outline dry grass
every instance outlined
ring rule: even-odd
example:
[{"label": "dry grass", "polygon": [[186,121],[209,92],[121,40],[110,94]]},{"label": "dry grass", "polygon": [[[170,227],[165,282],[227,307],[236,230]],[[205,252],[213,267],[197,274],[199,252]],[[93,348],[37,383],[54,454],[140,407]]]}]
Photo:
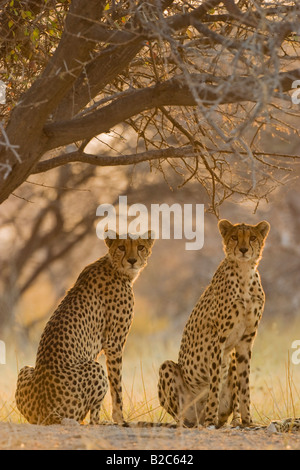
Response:
[{"label": "dry grass", "polygon": [[[293,341],[300,338],[300,321],[298,320],[291,324],[286,325],[279,321],[271,323],[262,321],[253,351],[251,384],[252,394],[252,412],[254,420],[261,424],[265,424],[274,419],[300,416],[300,365],[292,365],[291,358],[293,351],[291,347]],[[159,366],[166,359],[172,359],[176,361],[180,340],[180,333],[168,336],[167,332],[171,329],[165,320],[154,319],[144,314],[135,321],[125,349],[123,378],[125,419],[129,421],[156,421],[172,422],[172,418],[166,414],[159,405],[157,394],[157,379]],[[25,364],[21,351],[17,351],[9,357],[8,364],[0,366],[0,421],[5,422],[21,423],[26,422],[15,407],[14,392],[17,375],[17,370]],[[111,405],[109,392],[102,405],[101,419],[109,422],[111,415]],[[27,362],[34,363],[34,356]],[[99,361],[105,363],[102,355]]]},{"label": "dry grass", "polygon": [[253,415],[256,420],[261,423],[266,423],[273,419],[280,419],[288,417],[300,417],[300,365],[292,364],[291,357],[294,351],[290,348],[294,340],[300,338],[300,321],[298,319],[291,324],[285,324],[282,320],[277,322],[262,324],[254,346],[252,366],[252,395]]}]

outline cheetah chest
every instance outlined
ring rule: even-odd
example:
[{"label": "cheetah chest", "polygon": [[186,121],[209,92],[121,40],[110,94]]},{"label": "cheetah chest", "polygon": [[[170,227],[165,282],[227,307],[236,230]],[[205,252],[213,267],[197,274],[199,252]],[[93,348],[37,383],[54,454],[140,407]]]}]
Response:
[{"label": "cheetah chest", "polygon": [[245,288],[243,284],[236,290],[235,295],[231,295],[231,307],[229,317],[231,317],[229,321],[225,321],[225,352],[229,352],[234,348],[244,335],[250,335],[255,334],[260,314],[262,303],[262,299],[252,293],[249,288]]}]

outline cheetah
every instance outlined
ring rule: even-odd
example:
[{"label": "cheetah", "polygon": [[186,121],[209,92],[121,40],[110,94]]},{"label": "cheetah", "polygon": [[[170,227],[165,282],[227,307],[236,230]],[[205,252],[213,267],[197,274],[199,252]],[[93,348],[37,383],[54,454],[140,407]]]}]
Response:
[{"label": "cheetah", "polygon": [[280,433],[287,432],[300,432],[300,417],[298,418],[288,418],[280,420],[271,421],[271,422],[267,428],[269,431],[274,432],[282,432]]},{"label": "cheetah", "polygon": [[219,427],[226,423],[229,416],[233,414],[232,425],[242,425],[246,426],[251,424],[250,407],[250,391],[249,382],[251,353],[258,326],[264,309],[265,297],[257,267],[262,255],[264,244],[270,228],[269,222],[263,221],[255,225],[238,224],[234,225],[224,219],[218,225],[223,241],[225,256],[214,275],[211,282],[202,295],[193,310],[184,329],[177,363],[169,360],[164,362],[159,369],[158,396],[161,406],[181,425],[191,427],[199,425]]},{"label": "cheetah", "polygon": [[[138,238],[131,235],[121,236],[108,230],[105,241],[109,250],[107,254],[88,266],[82,271],[74,285],[67,293],[46,325],[38,347],[35,367],[26,366],[19,371],[15,398],[17,406],[22,415],[32,424],[59,424],[66,418],[82,422],[90,410],[90,424],[99,424],[101,404],[108,389],[108,381],[110,386],[112,401],[112,420],[119,424],[124,424],[122,398],[122,352],[132,323],[134,302],[133,283],[147,263],[154,241],[151,231]],[[108,379],[101,364],[96,361],[101,352],[105,353]]]}]

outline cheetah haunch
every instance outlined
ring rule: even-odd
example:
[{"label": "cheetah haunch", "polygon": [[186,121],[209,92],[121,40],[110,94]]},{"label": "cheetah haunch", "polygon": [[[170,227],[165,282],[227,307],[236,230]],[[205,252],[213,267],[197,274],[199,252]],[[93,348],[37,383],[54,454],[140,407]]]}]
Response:
[{"label": "cheetah haunch", "polygon": [[232,225],[228,220],[220,220],[219,229],[223,239],[225,258],[218,268],[210,284],[200,298],[193,310],[184,329],[177,363],[166,361],[160,366],[158,389],[160,403],[173,418],[184,425],[189,426],[205,425],[220,426],[226,422],[230,414],[233,413],[232,424],[239,425],[241,417],[243,426],[251,424],[250,409],[250,391],[249,382],[251,353],[258,326],[264,309],[265,298],[257,268],[270,227],[268,223],[264,221],[254,226],[243,224]]},{"label": "cheetah haunch", "polygon": [[48,322],[40,340],[35,368],[27,366],[21,369],[18,378],[16,394],[17,408],[31,424],[50,424],[59,423],[65,418],[73,419],[81,422],[90,410],[90,424],[99,424],[99,414],[102,402],[108,388],[107,378],[103,368],[95,359],[103,351],[106,356],[106,362],[112,398],[112,419],[119,424],[124,422],[122,408],[122,353],[132,321],[134,300],[132,284],[146,264],[154,241],[149,233],[144,235],[150,238],[122,239],[111,231],[105,241],[110,251],[106,255],[84,269],[73,286],[62,301]]}]

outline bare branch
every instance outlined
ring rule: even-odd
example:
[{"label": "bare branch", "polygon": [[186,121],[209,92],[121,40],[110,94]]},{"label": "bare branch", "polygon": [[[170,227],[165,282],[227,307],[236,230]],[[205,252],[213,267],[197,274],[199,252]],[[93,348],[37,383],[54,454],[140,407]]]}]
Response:
[{"label": "bare branch", "polygon": [[[136,90],[116,100],[112,103],[82,118],[63,122],[56,122],[45,125],[44,132],[50,138],[47,145],[48,149],[64,145],[74,141],[89,138],[108,131],[117,124],[148,109],[163,106],[196,106],[196,102],[189,86],[181,76],[158,84],[152,87]],[[191,73],[190,78],[197,91],[198,97],[204,105],[234,103],[244,101],[257,102],[262,94],[261,83],[268,84],[270,77],[261,77],[258,81],[251,77],[240,77],[233,80],[223,79],[223,83],[217,85],[209,85],[202,82],[201,77]],[[290,90],[294,81],[300,78],[300,68],[291,71],[279,73],[277,81],[269,84],[274,91],[276,86],[283,92]]]},{"label": "bare branch", "polygon": [[[192,146],[186,146],[181,148],[169,147],[167,149],[151,150],[139,153],[117,156],[99,155],[89,154],[77,151],[64,154],[58,156],[38,163],[31,173],[36,174],[43,173],[66,164],[79,162],[96,166],[104,167],[123,166],[133,165],[144,162],[149,162],[157,160],[192,158],[203,158],[203,156],[197,148]],[[300,159],[300,157],[296,155],[282,154],[278,153],[274,154],[265,152],[254,152],[254,156],[265,156],[290,159]],[[234,150],[214,149],[206,148],[206,152],[212,155],[215,154],[230,154],[234,153]],[[244,151],[240,151],[240,155],[248,155],[248,152]],[[202,144],[194,141],[198,148]],[[279,167],[274,165],[274,169]],[[67,190],[72,188],[63,188]],[[262,162],[267,165],[267,162]]]},{"label": "bare branch", "polygon": [[[74,89],[70,91],[61,104],[55,114],[57,120],[69,118],[74,115],[103,89],[105,85],[120,73],[131,61],[142,48],[144,44],[145,39],[153,36],[152,29],[147,24],[143,26],[142,30],[125,31],[107,30],[98,22],[86,32],[86,39],[94,41],[105,41],[112,44],[121,44],[103,50],[100,54],[87,65],[83,72],[74,85]],[[222,2],[219,0],[209,0],[188,14],[174,15],[164,19],[166,26],[174,30],[180,30],[189,26],[194,19],[199,19],[211,9]],[[170,4],[173,2],[164,2]]]},{"label": "bare branch", "polygon": [[64,165],[68,163],[79,162],[91,164],[97,166],[107,167],[108,166],[113,166],[130,165],[153,160],[164,160],[170,158],[178,158],[194,156],[193,149],[190,145],[181,149],[170,147],[166,149],[155,150],[151,151],[128,155],[114,156],[98,155],[88,154],[80,152],[73,152],[61,155],[57,157],[38,163],[36,167],[33,170],[32,174],[35,174],[51,170],[52,169]]}]

